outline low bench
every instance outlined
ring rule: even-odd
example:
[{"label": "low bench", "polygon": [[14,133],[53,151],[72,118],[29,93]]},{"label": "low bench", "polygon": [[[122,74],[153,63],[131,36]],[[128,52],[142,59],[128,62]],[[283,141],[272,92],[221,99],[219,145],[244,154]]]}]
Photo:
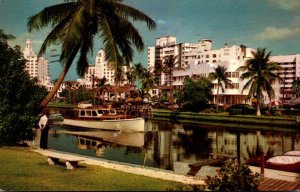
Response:
[{"label": "low bench", "polygon": [[201,168],[202,166],[209,165],[213,165],[221,163],[225,161],[227,159],[225,158],[219,158],[217,159],[212,159],[204,160],[199,162],[193,163],[188,165],[190,169],[188,173],[186,174],[188,175],[195,176]]},{"label": "low bench", "polygon": [[43,154],[48,157],[47,160],[48,164],[50,165],[54,165],[59,163],[59,160],[61,160],[65,161],[66,168],[71,170],[77,167],[78,163],[84,161],[84,159],[77,157],[74,156],[69,154],[64,154],[48,151],[47,152]]}]

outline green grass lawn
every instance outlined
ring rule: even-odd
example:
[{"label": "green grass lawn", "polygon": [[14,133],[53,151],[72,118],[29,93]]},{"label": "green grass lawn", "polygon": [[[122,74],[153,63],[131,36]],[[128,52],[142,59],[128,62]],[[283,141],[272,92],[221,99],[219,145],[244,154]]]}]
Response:
[{"label": "green grass lawn", "polygon": [[52,166],[48,165],[45,156],[32,152],[29,148],[15,147],[0,147],[0,160],[1,164],[0,169],[0,189],[10,191],[60,191],[122,191],[135,190],[139,191],[146,190],[155,191],[183,189],[188,190],[192,190],[192,188],[186,185],[180,183],[168,181],[116,171],[116,170],[107,169],[102,167],[82,164],[79,168],[72,170],[67,170],[64,166],[58,165]]}]

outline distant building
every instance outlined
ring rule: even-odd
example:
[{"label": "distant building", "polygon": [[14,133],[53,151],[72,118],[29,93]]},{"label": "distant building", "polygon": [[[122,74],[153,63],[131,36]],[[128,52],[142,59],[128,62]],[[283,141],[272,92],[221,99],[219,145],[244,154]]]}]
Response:
[{"label": "distant building", "polygon": [[51,77],[49,73],[49,61],[43,57],[39,57],[39,59],[32,48],[32,41],[29,39],[27,39],[24,51],[23,50],[24,57],[27,61],[25,65],[25,69],[28,73],[30,76],[30,78],[35,78],[38,80],[38,84],[46,87],[48,91],[50,91],[53,85],[51,82]]},{"label": "distant building", "polygon": [[292,85],[293,81],[300,78],[300,54],[296,54],[294,55],[287,55],[271,56],[270,59],[271,61],[279,64],[282,68],[282,70],[278,72],[280,76],[283,80],[283,83],[277,88],[279,88],[280,96],[279,100],[288,103],[292,98],[296,97],[295,93],[292,87]]},{"label": "distant building", "polygon": [[[106,84],[112,85],[116,85],[115,78],[115,69],[110,65],[108,61],[105,60],[105,51],[102,49],[100,49],[97,54],[96,58],[95,59],[95,65],[90,64],[86,71],[86,72],[83,79],[78,79],[77,81],[87,88],[91,89],[93,85],[95,86],[97,82],[96,80],[99,79],[106,78]],[[120,85],[122,85],[129,83],[127,82],[125,73],[127,72],[127,67],[123,65],[123,73],[124,81],[120,81]]]},{"label": "distant building", "polygon": [[[218,65],[227,68],[227,76],[233,82],[233,87],[225,87],[224,93],[220,90],[219,105],[228,104],[248,103],[251,104],[251,100],[244,100],[248,94],[248,90],[242,90],[247,80],[240,80],[240,72],[237,72],[236,69],[245,65],[246,61],[252,58],[252,51],[256,50],[242,45],[234,45],[230,46],[226,44],[222,48],[216,49],[212,49],[212,40],[208,39],[203,39],[196,43],[177,43],[175,36],[165,36],[156,39],[156,46],[148,48],[148,67],[154,68],[156,62],[163,62],[165,57],[169,55],[178,56],[178,63],[173,72],[172,84],[174,89],[182,89],[184,80],[187,77],[195,78],[203,76],[203,77],[207,77],[209,73],[214,72],[214,70]],[[286,102],[294,96],[294,94],[291,85],[294,80],[300,76],[300,54],[298,55],[276,56],[272,56],[271,60],[280,64],[284,69],[283,71],[279,71],[280,76],[285,79],[285,83],[277,81],[272,82],[275,93],[275,101],[282,101],[284,93]],[[216,103],[217,87],[217,81],[214,81],[213,96],[213,103]],[[167,78],[165,74],[161,74],[161,78],[162,80],[160,85],[166,85]],[[159,86],[154,88],[150,94],[153,95],[159,95]],[[265,103],[269,103],[270,101],[266,93],[264,99]]]}]

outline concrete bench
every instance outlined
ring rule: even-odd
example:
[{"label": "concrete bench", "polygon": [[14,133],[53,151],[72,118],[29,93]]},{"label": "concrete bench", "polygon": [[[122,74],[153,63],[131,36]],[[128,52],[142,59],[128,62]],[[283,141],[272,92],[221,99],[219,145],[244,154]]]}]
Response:
[{"label": "concrete bench", "polygon": [[188,165],[190,169],[188,173],[186,174],[188,175],[195,176],[201,168],[202,166],[209,165],[213,165],[221,163],[225,161],[227,159],[225,158],[219,158],[217,159],[212,159],[204,160],[199,162],[193,163]]},{"label": "concrete bench", "polygon": [[66,168],[71,170],[77,167],[78,163],[84,161],[84,159],[68,154],[64,154],[55,152],[47,151],[47,152],[43,154],[48,157],[47,160],[48,164],[50,165],[54,165],[59,163],[59,160],[61,160],[65,161]]}]

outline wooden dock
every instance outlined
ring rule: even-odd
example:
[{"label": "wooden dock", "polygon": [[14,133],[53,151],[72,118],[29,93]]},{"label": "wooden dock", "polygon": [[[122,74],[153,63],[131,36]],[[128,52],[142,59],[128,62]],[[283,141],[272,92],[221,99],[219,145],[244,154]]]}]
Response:
[{"label": "wooden dock", "polygon": [[261,182],[258,189],[260,190],[258,191],[287,191],[300,190],[300,182],[287,181],[275,179],[269,178],[264,178]]}]

